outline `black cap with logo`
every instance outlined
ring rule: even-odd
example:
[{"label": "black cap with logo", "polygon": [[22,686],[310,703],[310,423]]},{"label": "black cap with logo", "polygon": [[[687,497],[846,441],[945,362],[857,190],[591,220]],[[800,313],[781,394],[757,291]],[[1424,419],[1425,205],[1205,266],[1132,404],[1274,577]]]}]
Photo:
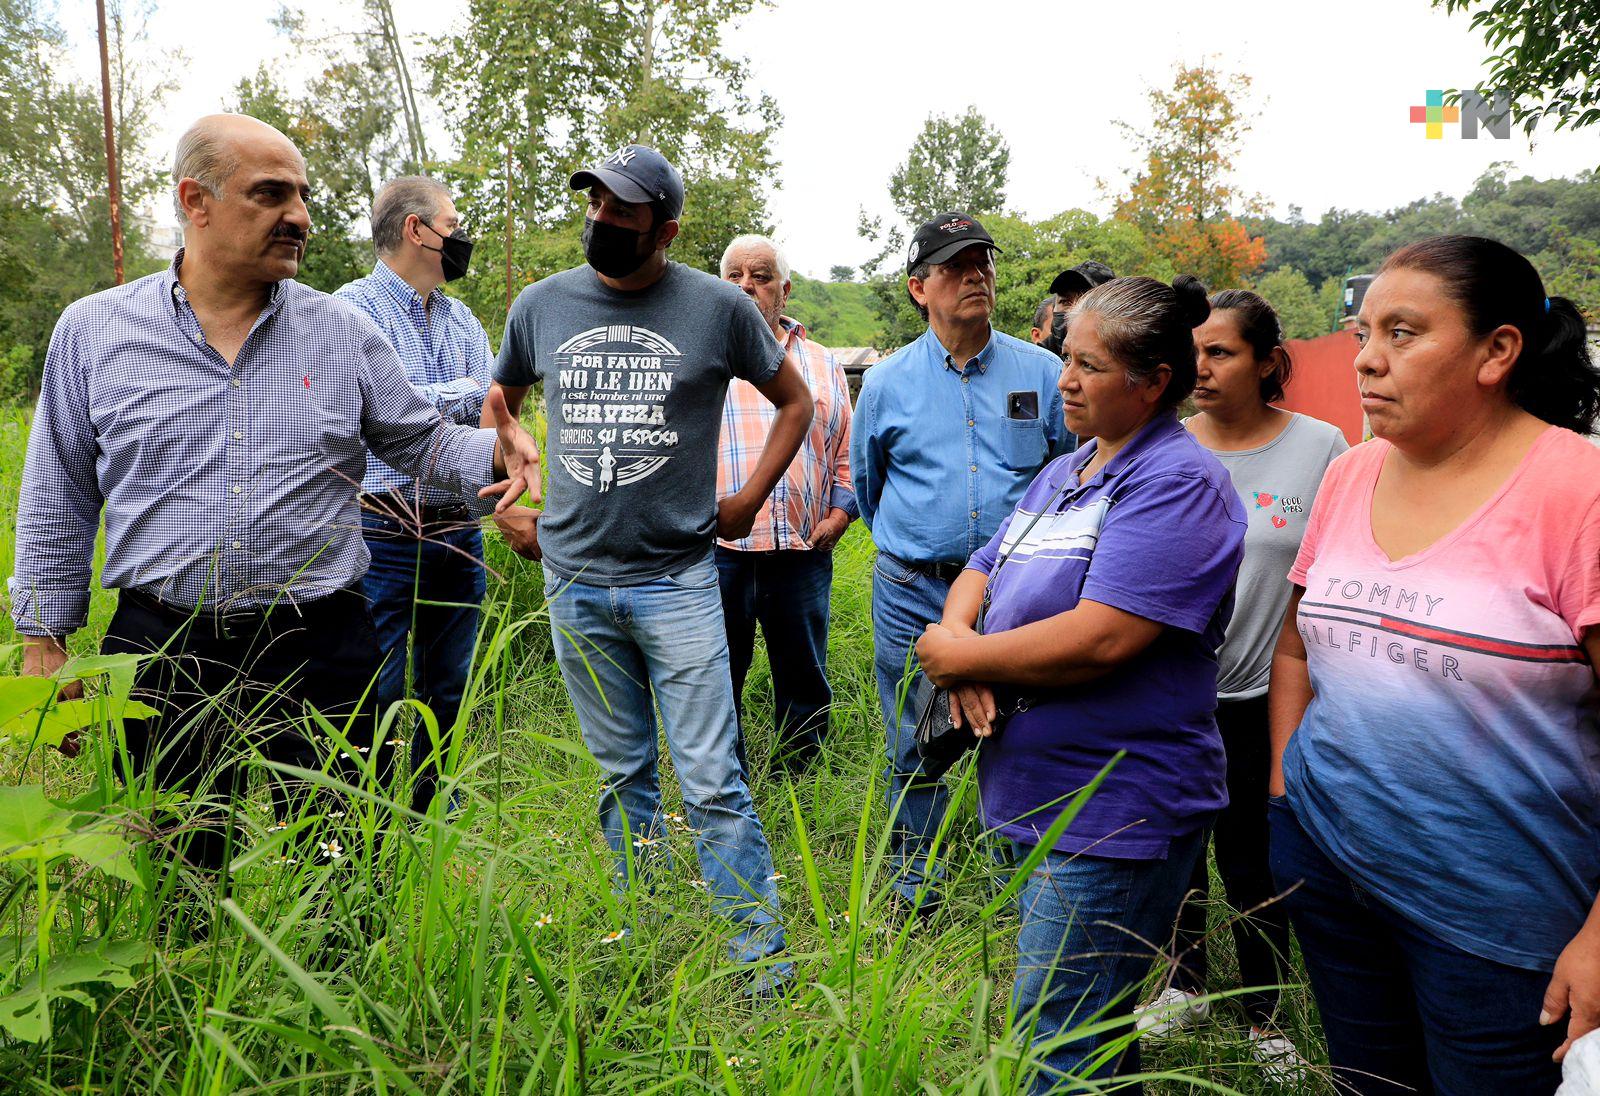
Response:
[{"label": "black cap with logo", "polygon": [[1079,264],[1057,275],[1049,287],[1049,292],[1057,296],[1080,295],[1097,286],[1115,279],[1116,275],[1110,267],[1102,263],[1090,260]]},{"label": "black cap with logo", "polygon": [[921,263],[938,264],[946,261],[968,246],[982,244],[995,251],[1000,251],[988,233],[977,220],[964,212],[952,211],[939,214],[916,229],[908,251],[907,272]]},{"label": "black cap with logo", "polygon": [[680,172],[660,153],[649,146],[630,144],[619,149],[591,168],[578,171],[569,178],[570,189],[587,189],[599,182],[626,202],[638,204],[655,203],[661,205],[667,220],[679,219],[684,203],[684,185]]}]

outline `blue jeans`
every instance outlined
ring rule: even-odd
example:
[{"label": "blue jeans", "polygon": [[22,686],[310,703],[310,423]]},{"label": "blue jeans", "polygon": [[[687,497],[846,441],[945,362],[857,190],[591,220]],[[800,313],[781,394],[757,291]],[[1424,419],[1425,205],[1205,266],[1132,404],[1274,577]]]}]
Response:
[{"label": "blue jeans", "polygon": [[828,631],[833,564],[831,552],[806,550],[755,552],[731,550],[719,545],[715,550],[722,604],[728,637],[733,694],[740,719],[740,762],[744,762],[742,693],[753,655],[755,628],[759,624],[767,646],[774,693],[775,758],[786,768],[795,771],[818,754],[828,727],[832,694],[826,676]]},{"label": "blue jeans", "polygon": [[[1018,1026],[1032,1025],[1034,1046],[1092,1020],[1128,1015],[1137,1003],[1137,992],[1157,959],[1166,954],[1193,865],[1205,847],[1205,828],[1172,840],[1165,860],[1125,860],[1051,851],[1037,867],[1019,893],[1018,965],[1012,1000]],[[1064,1075],[1077,1075],[1100,1048],[1129,1029],[1122,1029],[1066,1043],[1041,1054],[1043,1069],[1035,1080],[1034,1092],[1053,1092]],[[1106,1061],[1092,1071],[1095,1078],[1139,1071],[1137,1041],[1116,1061]],[[1031,847],[1013,842],[1013,855],[1020,861]]]},{"label": "blue jeans", "polygon": [[915,742],[916,716],[914,701],[920,676],[913,651],[927,624],[939,621],[950,584],[913,569],[895,557],[879,553],[874,568],[872,613],[874,633],[874,667],[884,723],[887,761],[886,790],[891,821],[891,854],[897,892],[907,901],[916,902],[919,889],[928,888],[920,903],[936,907],[938,870],[928,866],[927,852],[947,810],[948,795],[942,783],[923,776]]},{"label": "blue jeans", "polygon": [[434,743],[420,726],[412,739],[413,807],[424,811],[433,797],[439,769],[449,746],[473,660],[479,621],[479,607],[487,591],[481,535],[476,526],[436,533],[429,530],[422,541],[387,516],[363,511],[363,533],[372,559],[363,581],[383,658],[376,691],[379,716],[392,704],[410,695],[428,705],[436,716],[441,734],[439,759],[433,759]]},{"label": "blue jeans", "polygon": [[1537,1023],[1550,972],[1513,968],[1459,949],[1398,914],[1351,880],[1309,837],[1284,797],[1269,802],[1271,869],[1299,939],[1341,1092],[1389,1096],[1407,1092],[1453,1096],[1486,1093],[1552,1093],[1561,1081],[1561,1068],[1550,1060],[1568,1027],[1565,1020],[1544,1028]]},{"label": "blue jeans", "polygon": [[545,588],[556,658],[578,716],[584,742],[604,772],[599,799],[599,821],[624,875],[631,851],[637,857],[636,872],[649,867],[649,858],[641,855],[662,832],[655,705],[659,706],[665,737],[676,768],[702,874],[719,912],[737,926],[731,949],[735,961],[750,962],[781,952],[785,945],[771,855],[736,753],[737,726],[717,572],[709,555],[674,575],[636,585],[608,587],[563,580],[546,571]]}]

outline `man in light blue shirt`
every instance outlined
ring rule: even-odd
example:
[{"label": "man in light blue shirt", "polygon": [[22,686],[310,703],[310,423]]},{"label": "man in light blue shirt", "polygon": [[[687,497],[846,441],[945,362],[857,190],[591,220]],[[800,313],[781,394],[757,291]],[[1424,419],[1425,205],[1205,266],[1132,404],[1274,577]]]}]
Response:
[{"label": "man in light blue shirt", "polygon": [[947,807],[942,784],[922,778],[915,743],[916,714],[911,705],[919,676],[912,651],[927,624],[940,621],[945,596],[969,557],[987,542],[1046,462],[1076,446],[1064,424],[1057,382],[1061,362],[1048,352],[991,328],[995,298],[994,241],[976,220],[963,212],[939,214],[915,232],[907,259],[907,293],[930,324],[924,335],[868,370],[854,414],[850,460],[860,513],[878,548],[873,597],[875,667],[886,730],[889,799],[897,892],[916,909],[930,914],[939,903],[925,855]]},{"label": "man in light blue shirt", "polygon": [[[412,739],[413,807],[427,810],[469,675],[486,584],[481,533],[460,497],[427,485],[373,457],[362,484],[363,535],[372,559],[363,580],[384,660],[375,695],[380,713],[409,694],[431,707],[441,732],[438,758],[431,737],[419,727]],[[435,180],[417,175],[393,179],[377,194],[371,217],[373,242],[378,258],[371,274],[341,287],[335,294],[365,312],[397,350],[413,386],[448,421],[477,426],[490,380],[490,346],[485,330],[465,302],[445,295],[440,286],[466,274],[472,248],[448,190]]]}]

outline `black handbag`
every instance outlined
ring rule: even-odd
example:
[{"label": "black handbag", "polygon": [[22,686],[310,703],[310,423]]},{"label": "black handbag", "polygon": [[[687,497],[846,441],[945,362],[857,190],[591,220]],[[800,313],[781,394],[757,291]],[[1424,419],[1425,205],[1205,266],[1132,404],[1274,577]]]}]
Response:
[{"label": "black handbag", "polygon": [[[923,776],[929,780],[937,780],[952,768],[969,749],[975,748],[982,740],[975,735],[969,722],[957,729],[951,722],[950,709],[953,698],[949,690],[932,684],[924,675],[918,680],[916,743]],[[1011,716],[1028,710],[1032,699],[991,685],[996,697],[996,715],[990,722],[992,738],[998,736]]]},{"label": "black handbag", "polygon": [[[916,744],[924,780],[937,780],[952,768],[968,750],[976,748],[983,740],[974,734],[969,723],[957,728],[952,725],[950,711],[953,698],[948,689],[934,685],[925,675],[919,673],[913,707],[917,713]],[[1005,564],[1042,517],[1073,484],[1071,475],[1033,518],[1015,542],[1011,551],[1000,557],[989,574],[975,628],[981,634],[983,630],[995,579]],[[990,722],[991,738],[998,737],[1011,716],[1028,710],[1036,698],[1012,687],[990,684],[996,700],[996,716]]]}]

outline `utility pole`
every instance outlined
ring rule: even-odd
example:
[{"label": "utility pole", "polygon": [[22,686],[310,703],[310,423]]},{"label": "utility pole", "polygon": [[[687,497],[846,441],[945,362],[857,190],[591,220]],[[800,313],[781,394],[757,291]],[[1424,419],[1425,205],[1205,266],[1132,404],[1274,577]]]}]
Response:
[{"label": "utility pole", "polygon": [[[655,20],[655,0],[644,0],[644,17],[643,38],[641,50],[640,85],[641,98],[647,102],[653,73],[653,63]],[[653,143],[653,137],[648,120],[643,122],[638,140],[648,143]]]},{"label": "utility pole", "polygon": [[506,165],[506,229],[505,233],[506,267],[505,271],[506,285],[506,308],[508,316],[512,302],[512,262],[514,223],[513,210],[513,170],[512,147],[508,142]]},{"label": "utility pole", "polygon": [[98,23],[100,65],[102,89],[102,100],[106,153],[108,190],[115,285],[124,283],[124,261],[119,178],[117,158],[115,126],[112,114],[107,25],[104,0],[96,0]]}]

